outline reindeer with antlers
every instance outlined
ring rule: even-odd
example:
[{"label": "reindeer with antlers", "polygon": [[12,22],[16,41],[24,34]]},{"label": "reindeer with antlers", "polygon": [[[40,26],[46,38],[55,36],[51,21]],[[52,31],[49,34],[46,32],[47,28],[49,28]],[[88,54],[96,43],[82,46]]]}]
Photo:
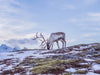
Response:
[{"label": "reindeer with antlers", "polygon": [[46,40],[41,32],[39,37],[37,32],[36,34],[36,38],[34,39],[38,38],[42,38],[41,42],[42,40],[41,46],[44,48],[48,47],[46,48],[49,49],[53,49],[53,45],[55,41],[56,42],[59,49],[59,43],[57,42],[61,41],[62,42],[62,46],[63,48],[66,47],[65,33],[63,32],[58,32],[54,33],[51,33],[50,37],[47,39]]}]

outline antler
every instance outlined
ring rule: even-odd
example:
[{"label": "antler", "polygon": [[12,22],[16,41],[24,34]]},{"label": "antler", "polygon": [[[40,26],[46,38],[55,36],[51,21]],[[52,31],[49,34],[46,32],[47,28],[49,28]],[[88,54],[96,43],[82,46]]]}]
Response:
[{"label": "antler", "polygon": [[40,33],[40,35],[44,42],[45,41],[46,41],[42,33]]},{"label": "antler", "polygon": [[46,41],[42,33],[40,33],[40,35],[43,40],[40,46],[42,46],[42,48],[45,48],[46,46]]},{"label": "antler", "polygon": [[38,39],[38,37],[41,42],[40,46],[43,48],[46,48],[46,43],[47,39],[46,41],[42,33],[38,33],[38,31],[33,39],[34,40]]},{"label": "antler", "polygon": [[34,40],[38,39],[39,38],[40,38],[38,35],[38,31],[33,39]]}]

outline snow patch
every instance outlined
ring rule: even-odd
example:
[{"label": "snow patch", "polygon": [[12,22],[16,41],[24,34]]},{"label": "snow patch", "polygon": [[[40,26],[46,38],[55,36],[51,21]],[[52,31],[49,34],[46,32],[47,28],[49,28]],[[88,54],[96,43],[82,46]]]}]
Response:
[{"label": "snow patch", "polygon": [[80,46],[81,51],[82,50],[90,47],[86,46]]},{"label": "snow patch", "polygon": [[91,72],[89,72],[85,75],[100,75],[100,74],[95,73]]},{"label": "snow patch", "polygon": [[65,71],[70,72],[76,72],[76,69],[74,68],[68,68],[70,69],[66,69]]},{"label": "snow patch", "polygon": [[94,61],[96,60],[86,58],[83,60],[88,61]]},{"label": "snow patch", "polygon": [[100,64],[93,64],[92,67],[93,70],[100,70]]}]

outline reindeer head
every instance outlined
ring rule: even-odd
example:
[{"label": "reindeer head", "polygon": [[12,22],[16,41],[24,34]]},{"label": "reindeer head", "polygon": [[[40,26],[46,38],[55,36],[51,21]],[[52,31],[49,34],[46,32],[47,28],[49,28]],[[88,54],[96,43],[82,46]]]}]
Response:
[{"label": "reindeer head", "polygon": [[50,44],[51,43],[47,42],[47,47],[48,51],[50,48]]}]

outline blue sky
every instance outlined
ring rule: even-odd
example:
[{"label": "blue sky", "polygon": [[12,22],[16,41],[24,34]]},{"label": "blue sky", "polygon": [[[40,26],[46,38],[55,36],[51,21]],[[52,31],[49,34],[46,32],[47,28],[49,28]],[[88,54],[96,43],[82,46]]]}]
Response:
[{"label": "blue sky", "polygon": [[1,41],[4,40],[16,39],[29,38],[33,37],[33,33],[37,32],[41,32],[47,34],[49,34],[53,32],[65,32],[66,34],[67,45],[73,45],[83,43],[89,43],[100,42],[100,21],[100,0],[0,0],[0,39]]}]

